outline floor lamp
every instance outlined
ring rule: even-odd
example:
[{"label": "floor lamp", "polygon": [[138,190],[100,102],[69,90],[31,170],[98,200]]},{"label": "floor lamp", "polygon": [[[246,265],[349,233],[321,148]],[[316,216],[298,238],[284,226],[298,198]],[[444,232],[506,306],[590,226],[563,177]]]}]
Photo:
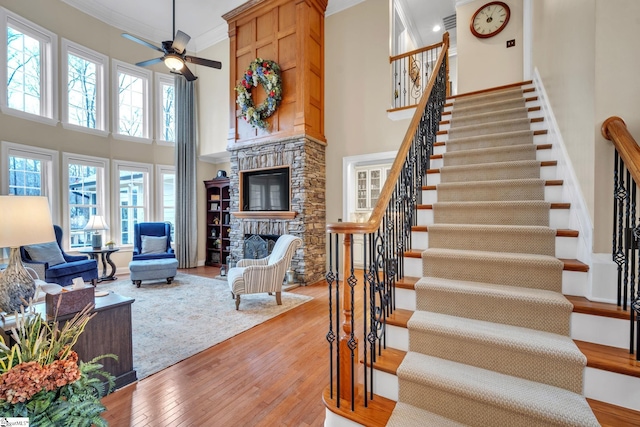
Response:
[{"label": "floor lamp", "polygon": [[9,313],[19,310],[23,305],[23,300],[27,301],[35,294],[35,284],[34,280],[24,267],[21,260],[20,246],[41,243],[51,242],[56,240],[53,227],[49,204],[46,197],[34,196],[0,196],[0,211],[2,211],[2,218],[0,222],[0,248],[10,248],[9,263],[5,270],[0,273],[0,310]]}]

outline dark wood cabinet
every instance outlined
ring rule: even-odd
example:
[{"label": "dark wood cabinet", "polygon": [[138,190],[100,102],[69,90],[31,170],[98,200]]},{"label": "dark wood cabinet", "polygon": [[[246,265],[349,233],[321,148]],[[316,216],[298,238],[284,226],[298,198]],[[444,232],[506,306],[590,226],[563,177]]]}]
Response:
[{"label": "dark wood cabinet", "polygon": [[216,178],[212,180],[204,181],[206,192],[206,258],[205,263],[206,265],[219,267],[226,264],[226,259],[230,252],[230,240],[229,236],[230,228],[230,207],[229,178]]},{"label": "dark wood cabinet", "polygon": [[[115,377],[116,389],[138,380],[133,365],[132,327],[131,312],[131,306],[135,299],[110,292],[108,296],[95,298],[95,306],[92,312],[96,314],[88,323],[73,348],[78,354],[80,360],[88,361],[98,356],[108,354],[114,354],[118,356],[118,360],[110,358],[105,358],[99,361],[107,372],[111,373]],[[9,317],[2,327],[1,333],[6,342],[10,343],[9,334],[10,329],[15,326],[15,319]],[[34,304],[34,310],[46,318],[46,307],[44,303]],[[62,324],[73,317],[75,313],[60,316],[57,320]]]}]

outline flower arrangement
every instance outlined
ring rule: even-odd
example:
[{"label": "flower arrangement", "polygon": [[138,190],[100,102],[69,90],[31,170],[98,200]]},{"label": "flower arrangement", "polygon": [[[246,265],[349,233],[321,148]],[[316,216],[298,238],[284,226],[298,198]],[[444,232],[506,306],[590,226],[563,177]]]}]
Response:
[{"label": "flower arrangement", "polygon": [[[282,86],[280,74],[280,67],[273,61],[256,58],[248,67],[241,81],[235,88],[237,95],[236,103],[241,107],[241,111],[244,119],[255,128],[267,129],[269,125],[265,120],[275,113],[282,99]],[[251,94],[251,89],[258,86],[259,83],[267,93],[267,98],[259,105],[255,107]]]},{"label": "flower arrangement", "polygon": [[24,306],[19,313],[15,313],[16,325],[11,330],[11,335],[15,343],[9,348],[0,335],[0,417],[28,417],[31,426],[108,426],[100,414],[106,409],[99,400],[115,387],[114,376],[102,370],[102,365],[96,362],[105,357],[118,358],[114,355],[100,356],[86,363],[78,360],[78,355],[72,348],[88,322],[93,317],[91,304],[78,313],[61,327],[56,319],[45,322],[30,304],[25,312]]}]

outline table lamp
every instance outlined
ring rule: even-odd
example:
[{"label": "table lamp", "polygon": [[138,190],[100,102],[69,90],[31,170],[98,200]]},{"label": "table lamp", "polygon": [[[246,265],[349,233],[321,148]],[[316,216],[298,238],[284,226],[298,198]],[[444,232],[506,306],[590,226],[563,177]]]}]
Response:
[{"label": "table lamp", "polygon": [[87,224],[84,228],[85,231],[95,231],[91,236],[92,245],[93,249],[101,249],[102,245],[102,236],[101,231],[110,229],[109,228],[104,219],[103,216],[97,215],[92,215],[89,220]]},{"label": "table lamp", "polygon": [[10,248],[9,262],[7,268],[0,273],[0,310],[10,313],[18,311],[23,304],[22,300],[28,301],[35,294],[35,284],[34,280],[24,267],[21,260],[20,246],[56,241],[49,204],[46,197],[34,196],[0,196],[0,209],[2,213],[2,220],[0,220],[0,247],[6,247]]}]

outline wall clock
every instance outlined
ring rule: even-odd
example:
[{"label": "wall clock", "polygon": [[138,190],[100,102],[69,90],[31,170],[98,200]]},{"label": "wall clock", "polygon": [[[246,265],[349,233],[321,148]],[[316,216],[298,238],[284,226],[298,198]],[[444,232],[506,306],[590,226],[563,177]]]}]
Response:
[{"label": "wall clock", "polygon": [[481,38],[487,38],[495,36],[505,28],[510,18],[510,9],[508,5],[503,2],[496,1],[485,4],[478,9],[472,16],[470,24],[470,29],[474,36]]}]

